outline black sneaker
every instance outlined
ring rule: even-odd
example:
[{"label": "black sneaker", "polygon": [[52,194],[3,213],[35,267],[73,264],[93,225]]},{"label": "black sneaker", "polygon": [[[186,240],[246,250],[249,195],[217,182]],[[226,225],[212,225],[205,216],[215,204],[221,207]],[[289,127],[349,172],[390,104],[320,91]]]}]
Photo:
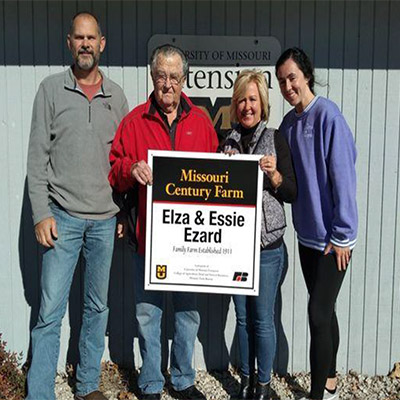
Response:
[{"label": "black sneaker", "polygon": [[170,395],[175,398],[179,399],[188,400],[206,400],[206,397],[193,385],[185,389],[179,391],[174,389],[170,390]]},{"label": "black sneaker", "polygon": [[257,383],[255,393],[254,400],[271,400],[270,387],[269,383],[267,384],[261,384]]},{"label": "black sneaker", "polygon": [[235,399],[240,400],[250,400],[254,398],[254,380],[247,376],[243,375],[241,377],[241,385],[240,390],[238,394],[235,398]]},{"label": "black sneaker", "polygon": [[141,400],[160,400],[161,398],[161,394],[159,393],[155,393],[147,394],[143,393],[139,396]]}]

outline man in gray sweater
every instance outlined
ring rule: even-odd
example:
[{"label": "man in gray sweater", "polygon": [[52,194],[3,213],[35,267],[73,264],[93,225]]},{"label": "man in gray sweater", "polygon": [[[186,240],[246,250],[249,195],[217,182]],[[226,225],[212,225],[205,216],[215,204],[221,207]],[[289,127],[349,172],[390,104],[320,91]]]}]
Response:
[{"label": "man in gray sweater", "polygon": [[106,46],[97,17],[84,11],[73,18],[67,40],[73,59],[73,66],[64,72],[50,76],[41,83],[34,102],[28,157],[28,184],[37,241],[44,247],[41,281],[41,300],[38,321],[32,332],[32,361],[28,376],[28,400],[55,400],[54,384],[59,352],[61,322],[65,313],[74,271],[81,251],[85,260],[82,327],[79,342],[80,358],[76,373],[76,400],[105,400],[104,395],[98,390],[101,358],[104,350],[104,337],[108,316],[107,297],[110,268],[113,250],[116,221],[115,215],[120,210],[113,200],[112,191],[107,178],[110,167],[108,157],[114,134],[122,118],[128,111],[127,101],[120,87],[105,76],[98,68],[100,56]]}]

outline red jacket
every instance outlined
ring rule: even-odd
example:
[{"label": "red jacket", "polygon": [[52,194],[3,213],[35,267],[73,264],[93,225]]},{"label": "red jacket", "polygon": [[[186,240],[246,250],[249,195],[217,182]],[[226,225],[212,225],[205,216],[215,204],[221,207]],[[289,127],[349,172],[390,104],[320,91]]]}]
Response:
[{"label": "red jacket", "polygon": [[[136,183],[130,175],[131,168],[134,163],[143,160],[147,162],[147,153],[148,149],[157,150],[173,150],[168,129],[153,105],[152,105],[152,94],[147,102],[138,106],[129,113],[121,122],[115,136],[110,153],[111,170],[109,174],[109,180],[112,186],[119,192],[126,192]],[[206,152],[216,152],[218,141],[216,133],[209,118],[182,93],[181,97],[182,113],[176,128],[174,150],[181,151]],[[136,233],[138,240],[138,254],[145,254],[146,203],[146,189],[145,185],[139,185],[139,206]]]}]

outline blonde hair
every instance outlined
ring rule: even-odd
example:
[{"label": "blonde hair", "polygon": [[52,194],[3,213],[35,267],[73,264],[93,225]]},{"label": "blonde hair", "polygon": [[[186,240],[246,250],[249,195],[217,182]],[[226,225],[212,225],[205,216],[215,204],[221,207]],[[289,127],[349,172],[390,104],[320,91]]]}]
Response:
[{"label": "blonde hair", "polygon": [[268,87],[266,79],[262,71],[254,69],[245,69],[247,70],[242,70],[235,80],[232,98],[230,108],[230,116],[231,122],[238,122],[237,115],[237,105],[239,101],[244,97],[247,87],[249,83],[254,82],[257,86],[260,96],[262,113],[261,114],[261,119],[267,122],[269,118],[269,109],[270,111],[269,98]]}]

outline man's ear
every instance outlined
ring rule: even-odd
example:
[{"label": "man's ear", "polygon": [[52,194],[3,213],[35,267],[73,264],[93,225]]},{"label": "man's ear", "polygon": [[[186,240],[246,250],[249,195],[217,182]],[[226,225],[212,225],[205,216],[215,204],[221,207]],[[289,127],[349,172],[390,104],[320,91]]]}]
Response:
[{"label": "man's ear", "polygon": [[71,38],[69,33],[67,36],[66,42],[67,42],[68,49],[71,50]]},{"label": "man's ear", "polygon": [[102,53],[104,51],[106,44],[106,39],[103,35],[100,40],[100,52]]}]

